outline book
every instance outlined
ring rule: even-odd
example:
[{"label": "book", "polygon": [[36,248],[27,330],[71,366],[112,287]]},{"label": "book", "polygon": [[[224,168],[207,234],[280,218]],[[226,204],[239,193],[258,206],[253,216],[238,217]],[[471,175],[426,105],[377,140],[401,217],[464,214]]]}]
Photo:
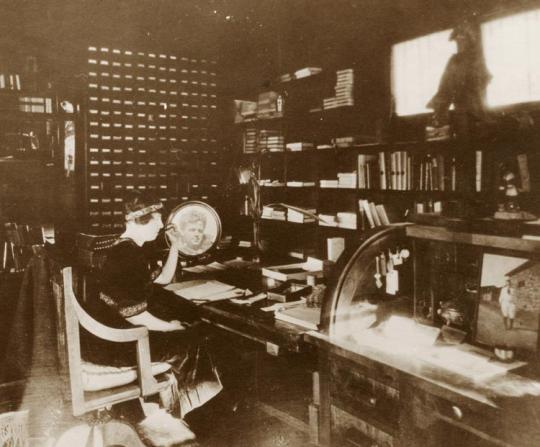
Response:
[{"label": "book", "polygon": [[364,210],[364,214],[368,222],[370,228],[374,228],[375,226],[375,222],[372,214],[371,211],[368,200],[363,199],[359,199],[359,207]]},{"label": "book", "polygon": [[476,152],[475,150],[475,191],[477,192],[481,192],[482,188],[482,152],[481,150],[477,150]]},{"label": "book", "polygon": [[382,225],[390,225],[390,222],[385,208],[383,204],[374,205]]},{"label": "book", "polygon": [[378,213],[374,203],[373,202],[369,202],[368,204],[370,209],[371,215],[373,219],[375,226],[381,226],[382,224]]},{"label": "book", "polygon": [[528,159],[527,154],[518,154],[517,157],[518,166],[521,183],[521,190],[524,192],[528,192],[531,190],[530,181],[530,175],[528,165]]},{"label": "book", "polygon": [[327,239],[327,259],[336,262],[344,250],[345,248],[345,239],[341,237],[333,237]]}]

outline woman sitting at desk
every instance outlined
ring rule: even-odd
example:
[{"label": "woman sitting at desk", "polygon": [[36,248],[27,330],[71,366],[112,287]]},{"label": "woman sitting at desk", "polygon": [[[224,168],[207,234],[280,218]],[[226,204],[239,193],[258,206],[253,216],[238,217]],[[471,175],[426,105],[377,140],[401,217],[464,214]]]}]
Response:
[{"label": "woman sitting at desk", "polygon": [[[177,402],[182,416],[198,405],[186,405],[186,399],[182,399],[186,392],[186,378],[195,373],[191,370],[186,372],[187,357],[195,352],[199,355],[200,342],[193,330],[185,331],[188,325],[170,317],[179,314],[178,310],[170,309],[163,311],[163,305],[156,305],[159,299],[155,284],[165,285],[172,281],[176,270],[178,258],[178,245],[181,239],[174,229],[168,231],[171,243],[165,263],[160,270],[157,260],[147,253],[147,247],[144,243],[154,241],[163,227],[160,211],[162,204],[134,191],[125,203],[126,230],[109,250],[100,276],[99,287],[99,295],[93,306],[93,315],[101,322],[112,327],[146,326],[150,332],[150,346],[152,361],[165,361],[171,363],[178,381]],[[135,362],[136,356],[135,347],[130,344],[115,344],[93,338],[87,344],[85,359],[94,363],[115,366],[132,366]],[[157,417],[153,414],[147,417],[142,426],[155,420],[159,430],[168,430],[185,431],[186,439],[194,438],[189,429],[181,421],[160,410],[161,417]],[[205,396],[198,401],[200,405],[222,390],[218,377],[214,377],[214,386],[205,385]],[[142,415],[139,407],[135,419],[140,419]]]}]

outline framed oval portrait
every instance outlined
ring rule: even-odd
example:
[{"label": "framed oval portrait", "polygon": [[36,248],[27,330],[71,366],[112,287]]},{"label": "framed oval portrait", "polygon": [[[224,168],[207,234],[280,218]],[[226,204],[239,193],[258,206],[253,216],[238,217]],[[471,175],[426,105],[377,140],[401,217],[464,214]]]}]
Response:
[{"label": "framed oval portrait", "polygon": [[[175,229],[180,240],[178,251],[180,255],[187,257],[196,257],[205,254],[213,248],[221,238],[221,222],[218,214],[213,208],[204,202],[196,201],[188,201],[174,208],[167,219],[166,226],[171,226]],[[171,242],[169,236],[167,236],[169,244]]]}]

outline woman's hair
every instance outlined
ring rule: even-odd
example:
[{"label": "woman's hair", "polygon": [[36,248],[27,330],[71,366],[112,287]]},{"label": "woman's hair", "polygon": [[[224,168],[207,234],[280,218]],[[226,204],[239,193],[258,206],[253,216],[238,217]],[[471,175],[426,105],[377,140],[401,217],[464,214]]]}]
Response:
[{"label": "woman's hair", "polygon": [[[124,212],[126,216],[130,213],[135,212],[150,206],[155,205],[160,203],[158,199],[150,194],[141,192],[137,190],[133,190],[128,192],[124,200]],[[142,225],[146,224],[152,220],[152,214],[154,213],[150,213],[136,218],[135,217],[134,222]]]}]

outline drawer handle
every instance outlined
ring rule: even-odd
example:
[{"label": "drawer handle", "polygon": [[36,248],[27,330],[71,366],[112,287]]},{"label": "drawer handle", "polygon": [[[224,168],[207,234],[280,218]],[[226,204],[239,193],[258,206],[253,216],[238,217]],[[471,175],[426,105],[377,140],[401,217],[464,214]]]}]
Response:
[{"label": "drawer handle", "polygon": [[371,407],[375,407],[377,404],[377,399],[375,397],[371,397],[368,399],[368,403]]},{"label": "drawer handle", "polygon": [[463,417],[463,412],[458,406],[452,405],[452,408],[451,406],[454,415],[456,419],[461,420]]}]

